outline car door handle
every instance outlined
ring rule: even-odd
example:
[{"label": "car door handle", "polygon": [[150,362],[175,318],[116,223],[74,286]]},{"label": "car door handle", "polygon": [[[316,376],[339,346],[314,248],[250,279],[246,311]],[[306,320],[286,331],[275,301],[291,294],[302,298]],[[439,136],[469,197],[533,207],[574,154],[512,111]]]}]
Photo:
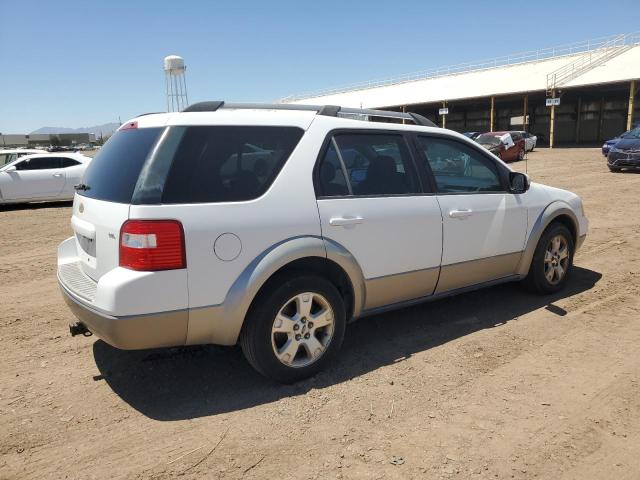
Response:
[{"label": "car door handle", "polygon": [[473,213],[474,212],[470,209],[462,209],[458,210],[451,210],[448,215],[452,218],[459,218],[463,219],[468,217],[472,215]]},{"label": "car door handle", "polygon": [[358,216],[354,217],[334,217],[329,220],[329,224],[333,226],[343,226],[359,224],[363,223],[364,219],[361,217]]},{"label": "car door handle", "polygon": [[54,177],[58,178],[63,176],[63,174],[61,173],[54,173],[53,176]]}]

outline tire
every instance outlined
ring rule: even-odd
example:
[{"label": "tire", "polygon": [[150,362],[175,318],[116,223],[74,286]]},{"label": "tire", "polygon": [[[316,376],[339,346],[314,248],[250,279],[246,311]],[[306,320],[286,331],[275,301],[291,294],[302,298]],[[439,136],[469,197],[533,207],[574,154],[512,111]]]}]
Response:
[{"label": "tire", "polygon": [[[240,338],[240,344],[247,361],[262,375],[281,383],[292,383],[314,375],[325,367],[338,352],[343,341],[346,323],[346,316],[343,298],[333,284],[324,278],[317,276],[300,275],[292,278],[277,277],[269,282],[252,306],[246,318]],[[313,325],[313,318],[319,319],[315,322],[332,322],[323,326]]]},{"label": "tire", "polygon": [[[528,274],[524,281],[527,288],[540,294],[551,294],[560,291],[566,284],[570,276],[573,265],[573,257],[575,250],[575,244],[571,233],[566,226],[557,222],[550,224],[541,237],[534,253]],[[566,257],[562,257],[562,245],[566,246]],[[561,239],[560,245],[552,244],[557,238]],[[560,277],[559,273],[560,268],[564,272]],[[553,258],[547,257],[548,252]]]},{"label": "tire", "polygon": [[615,173],[621,172],[622,169],[618,167],[608,167],[610,171],[610,172]]},{"label": "tire", "polygon": [[518,160],[521,161],[524,159],[525,153],[525,149],[521,149],[518,154]]}]

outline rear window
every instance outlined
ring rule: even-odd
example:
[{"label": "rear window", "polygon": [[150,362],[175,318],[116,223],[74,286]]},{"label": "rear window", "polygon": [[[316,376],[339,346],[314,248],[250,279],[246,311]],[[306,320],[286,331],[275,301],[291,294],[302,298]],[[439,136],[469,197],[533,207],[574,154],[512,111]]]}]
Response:
[{"label": "rear window", "polygon": [[161,203],[196,203],[244,201],[254,199],[262,195],[271,185],[302,136],[303,130],[296,127],[244,126],[191,126],[187,127],[172,127],[167,139],[159,149],[158,157],[164,157],[163,149],[173,151],[173,158],[161,194]]},{"label": "rear window", "polygon": [[120,203],[131,203],[134,190],[143,165],[159,136],[163,128],[142,128],[140,129],[129,129],[117,131],[105,144],[94,159],[89,164],[83,178],[82,183],[88,186],[88,190],[77,192],[83,196],[96,199]]}]

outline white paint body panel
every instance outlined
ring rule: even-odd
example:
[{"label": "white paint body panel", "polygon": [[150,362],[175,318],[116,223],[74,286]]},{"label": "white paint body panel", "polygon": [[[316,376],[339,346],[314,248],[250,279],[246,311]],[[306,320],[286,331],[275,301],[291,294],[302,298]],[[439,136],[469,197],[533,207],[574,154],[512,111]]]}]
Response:
[{"label": "white paint body panel", "polygon": [[[82,268],[85,274],[96,281],[119,265],[119,237],[121,226],[129,218],[129,205],[119,203],[103,201],[75,195],[73,203],[73,215],[71,224],[76,234],[76,242],[78,258],[82,263]],[[93,239],[89,238],[91,228],[94,232]],[[86,249],[81,245],[81,241],[85,241]],[[79,235],[87,237],[89,240],[83,240]]]},{"label": "white paint body panel", "polygon": [[[520,196],[507,193],[494,193],[496,194],[442,195],[438,197],[442,209],[443,219],[443,253],[442,264],[446,265],[523,251],[527,226],[527,210]],[[458,217],[452,217],[452,212],[466,210],[470,212],[468,216]]]},{"label": "white paint body panel", "polygon": [[[24,156],[0,168],[0,203],[52,200],[71,200],[75,194],[74,185],[78,184],[91,158],[76,154],[37,154]],[[7,171],[11,168],[27,160],[41,158],[44,157],[69,158],[81,163],[77,165],[62,168],[35,170],[21,170]]]},{"label": "white paint body panel", "polygon": [[[435,196],[418,196],[371,198],[324,199],[318,201],[323,236],[345,247],[354,256],[361,268],[366,280],[413,271],[439,267],[442,253],[442,219],[439,205]],[[329,224],[331,218],[353,218],[362,217],[362,223],[342,226]]]},{"label": "white paint body panel", "polygon": [[29,170],[6,172],[0,172],[0,191],[4,200],[9,201],[46,199],[59,197],[64,187],[65,181],[65,172],[61,169],[44,169],[42,170]]}]

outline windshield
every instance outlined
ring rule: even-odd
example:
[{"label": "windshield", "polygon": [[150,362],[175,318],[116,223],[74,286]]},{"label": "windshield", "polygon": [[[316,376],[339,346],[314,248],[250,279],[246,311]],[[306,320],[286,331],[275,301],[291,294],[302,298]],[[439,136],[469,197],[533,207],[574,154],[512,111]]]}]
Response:
[{"label": "windshield", "polygon": [[15,153],[0,153],[0,168],[1,168],[10,163],[18,158],[18,155]]},{"label": "windshield", "polygon": [[492,135],[486,134],[484,134],[477,137],[476,141],[481,144],[492,145],[500,145],[501,141],[499,137]]},{"label": "windshield", "polygon": [[636,128],[631,130],[621,135],[621,138],[630,139],[640,139],[640,126]]}]

